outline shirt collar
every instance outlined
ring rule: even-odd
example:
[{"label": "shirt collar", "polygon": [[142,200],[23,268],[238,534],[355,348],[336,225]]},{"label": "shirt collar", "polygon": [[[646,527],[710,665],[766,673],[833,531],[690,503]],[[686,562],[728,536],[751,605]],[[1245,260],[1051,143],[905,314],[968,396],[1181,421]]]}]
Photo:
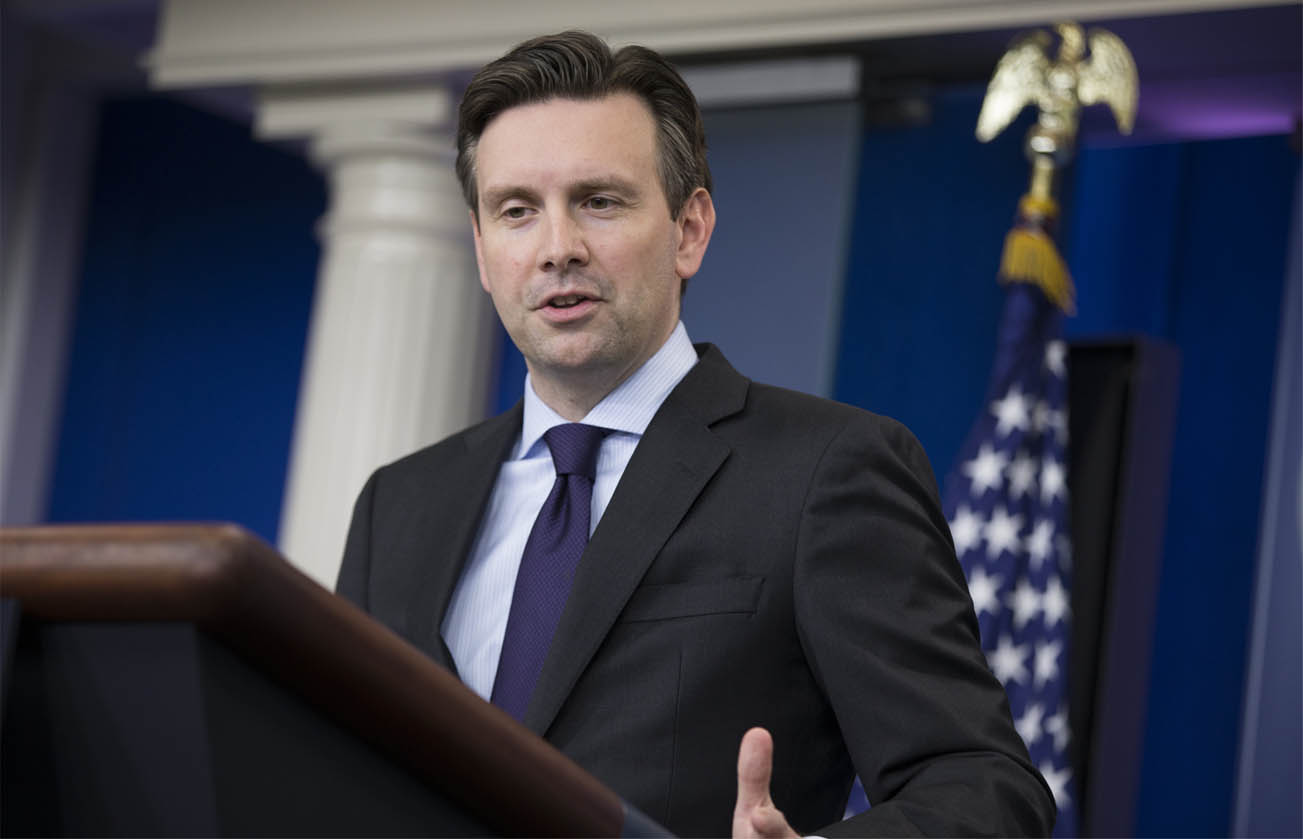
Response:
[{"label": "shirt collar", "polygon": [[[593,407],[580,422],[638,436],[644,433],[651,420],[669,394],[699,360],[681,320],[663,346],[637,370]],[[551,428],[568,422],[537,397],[527,373],[524,390],[522,432],[511,459],[516,460],[541,455],[543,451],[542,435]]]}]

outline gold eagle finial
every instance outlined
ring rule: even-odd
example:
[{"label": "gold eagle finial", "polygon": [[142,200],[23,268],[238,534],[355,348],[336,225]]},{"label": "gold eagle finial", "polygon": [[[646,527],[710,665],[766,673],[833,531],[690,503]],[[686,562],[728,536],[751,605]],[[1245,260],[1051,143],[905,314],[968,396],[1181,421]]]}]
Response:
[{"label": "gold eagle finial", "polygon": [[[1061,149],[1070,149],[1076,133],[1079,110],[1083,106],[1104,102],[1110,106],[1122,133],[1129,134],[1133,127],[1138,95],[1138,74],[1131,53],[1117,36],[1105,29],[1093,28],[1084,37],[1080,25],[1066,21],[1055,26],[1060,42],[1057,56],[1051,57],[1052,37],[1046,30],[1038,30],[1019,37],[999,62],[991,80],[979,115],[976,133],[979,140],[986,142],[998,135],[1029,103],[1039,108],[1038,132],[1054,138]],[[1088,44],[1089,58],[1084,57]]]}]

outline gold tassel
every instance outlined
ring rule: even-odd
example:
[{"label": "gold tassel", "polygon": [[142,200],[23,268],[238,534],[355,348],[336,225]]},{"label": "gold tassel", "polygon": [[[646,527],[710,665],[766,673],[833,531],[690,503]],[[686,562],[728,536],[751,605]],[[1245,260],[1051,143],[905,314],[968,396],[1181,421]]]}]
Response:
[{"label": "gold tassel", "polygon": [[1033,225],[1013,228],[1006,238],[999,271],[1001,283],[1024,282],[1033,284],[1042,289],[1048,299],[1070,315],[1075,313],[1075,291],[1066,264],[1058,252],[1051,237],[1038,225],[1044,220],[1057,214],[1057,207],[1051,199],[1044,205],[1032,206],[1036,201],[1029,195],[1020,202],[1021,215]]}]

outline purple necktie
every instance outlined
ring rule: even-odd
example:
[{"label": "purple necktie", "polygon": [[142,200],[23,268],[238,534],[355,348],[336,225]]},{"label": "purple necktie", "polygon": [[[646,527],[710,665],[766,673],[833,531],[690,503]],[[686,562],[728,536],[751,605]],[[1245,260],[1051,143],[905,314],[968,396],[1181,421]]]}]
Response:
[{"label": "purple necktie", "polygon": [[611,430],[572,422],[549,429],[543,436],[550,450],[557,476],[528,537],[517,574],[491,701],[520,721],[524,716],[571,587],[577,564],[589,540],[591,498],[598,454],[602,440]]}]

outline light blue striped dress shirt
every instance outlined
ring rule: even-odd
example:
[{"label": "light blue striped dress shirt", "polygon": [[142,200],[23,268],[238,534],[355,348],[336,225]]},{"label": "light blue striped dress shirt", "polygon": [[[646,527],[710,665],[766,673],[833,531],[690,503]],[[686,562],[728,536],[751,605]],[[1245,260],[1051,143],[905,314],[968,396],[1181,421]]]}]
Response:
[{"label": "light blue striped dress shirt", "polygon": [[[534,392],[528,375],[525,381],[522,430],[509,458],[502,464],[475,542],[442,624],[442,634],[464,683],[487,700],[491,694],[506,626],[515,579],[528,535],[556,476],[543,433],[567,421],[546,405]],[[667,396],[699,359],[681,321],[664,345],[646,363],[608,395],[580,421],[615,430],[603,440],[598,458],[592,498],[591,529],[597,526],[644,431]]]}]

